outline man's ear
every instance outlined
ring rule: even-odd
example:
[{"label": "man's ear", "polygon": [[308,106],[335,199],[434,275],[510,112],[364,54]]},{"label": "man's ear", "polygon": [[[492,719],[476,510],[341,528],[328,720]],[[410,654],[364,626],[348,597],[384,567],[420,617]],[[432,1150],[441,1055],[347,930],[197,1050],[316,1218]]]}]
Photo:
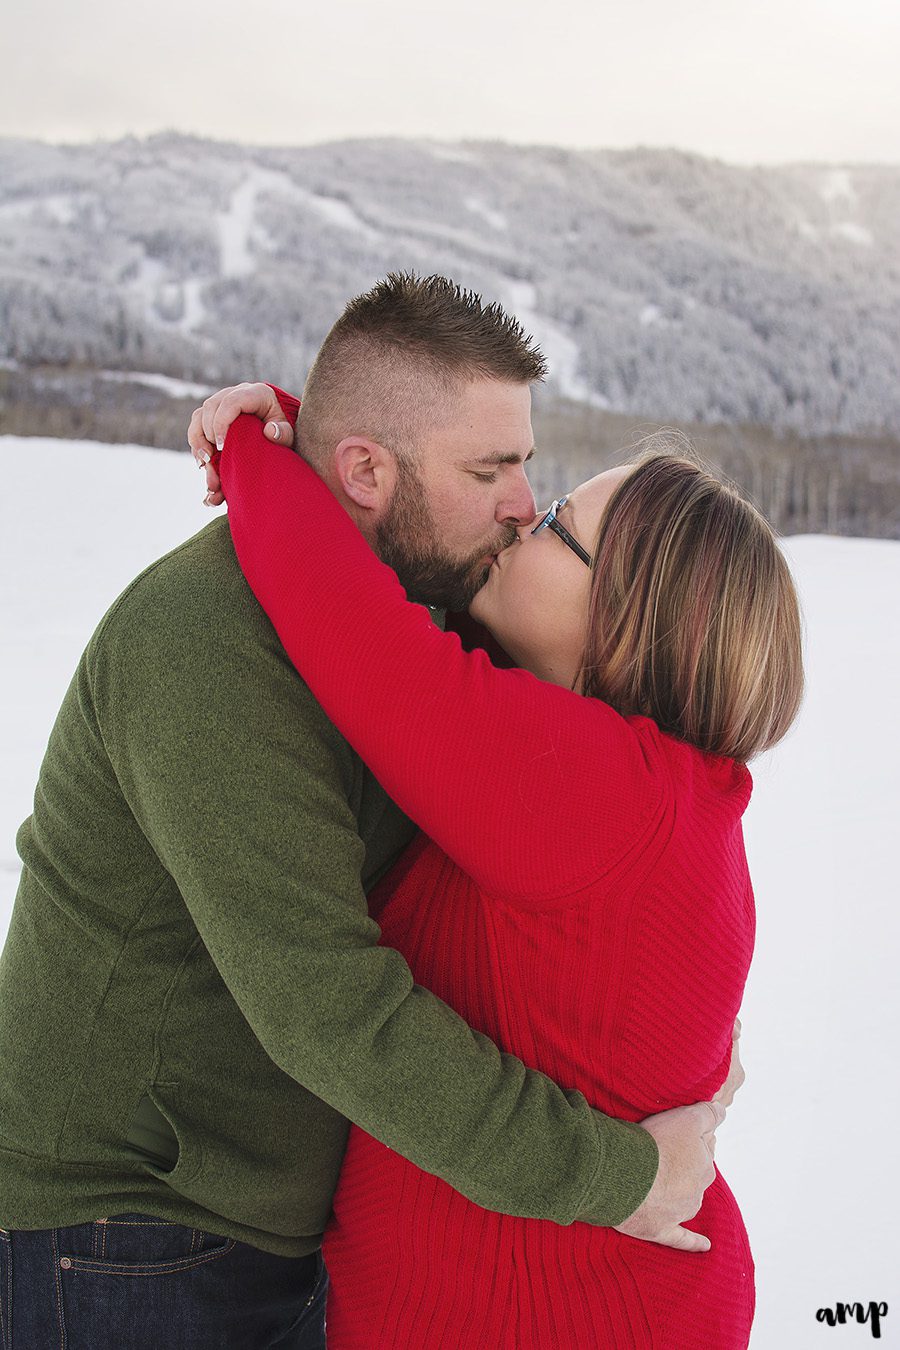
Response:
[{"label": "man's ear", "polygon": [[379,516],[391,500],[397,477],[396,459],[392,453],[377,442],[361,437],[347,437],[339,443],[334,452],[334,473],[344,493],[360,510],[376,512]]}]

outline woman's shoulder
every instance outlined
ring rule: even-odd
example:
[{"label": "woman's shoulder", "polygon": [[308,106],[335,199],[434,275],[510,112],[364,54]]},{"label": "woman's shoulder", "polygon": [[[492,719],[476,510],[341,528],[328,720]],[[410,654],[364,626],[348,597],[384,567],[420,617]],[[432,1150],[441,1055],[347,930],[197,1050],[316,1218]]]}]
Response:
[{"label": "woman's shoulder", "polygon": [[675,797],[682,800],[692,797],[716,804],[740,815],[746,808],[752,792],[752,776],[746,764],[729,757],[713,754],[663,731],[651,718],[633,717],[627,719],[647,756],[665,765]]}]

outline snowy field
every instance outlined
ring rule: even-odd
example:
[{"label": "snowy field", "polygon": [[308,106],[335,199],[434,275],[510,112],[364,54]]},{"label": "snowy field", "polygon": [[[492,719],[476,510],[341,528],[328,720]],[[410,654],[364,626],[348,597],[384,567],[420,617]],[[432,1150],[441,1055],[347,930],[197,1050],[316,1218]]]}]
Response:
[{"label": "snowy field", "polygon": [[[900,1208],[896,1138],[900,1107],[895,1054],[900,1011],[898,886],[892,841],[900,818],[900,624],[900,543],[808,537],[789,540],[787,549],[802,590],[808,631],[809,692],[799,725],[788,741],[755,767],[756,792],[745,823],[760,917],[757,950],[743,1011],[743,1057],[749,1078],[720,1133],[717,1159],[743,1208],[756,1258],[759,1303],[752,1350],[836,1350],[872,1341],[869,1325],[828,1326],[816,1321],[816,1309],[841,1303],[888,1303],[880,1343],[900,1347],[900,1244],[894,1219]],[[14,832],[30,808],[31,792],[53,717],[84,644],[108,604],[141,567],[207,522],[199,477],[189,456],[139,448],[0,437],[3,492],[0,501],[0,636],[2,659],[0,826],[0,940],[5,932],[18,874]]]}]

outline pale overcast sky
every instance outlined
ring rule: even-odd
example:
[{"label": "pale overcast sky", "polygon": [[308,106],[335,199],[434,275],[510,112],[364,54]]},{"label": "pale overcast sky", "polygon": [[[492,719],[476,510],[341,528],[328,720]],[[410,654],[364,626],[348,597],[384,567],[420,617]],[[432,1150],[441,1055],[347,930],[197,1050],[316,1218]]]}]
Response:
[{"label": "pale overcast sky", "polygon": [[900,162],[900,0],[573,0],[455,0],[431,7],[414,0],[322,0],[316,5],[288,0],[154,0],[146,6],[121,1],[7,0],[5,58],[0,93],[0,134],[72,141],[173,129],[226,139],[285,145],[375,134],[450,139],[475,137],[578,146],[672,145],[742,163],[808,160]]}]

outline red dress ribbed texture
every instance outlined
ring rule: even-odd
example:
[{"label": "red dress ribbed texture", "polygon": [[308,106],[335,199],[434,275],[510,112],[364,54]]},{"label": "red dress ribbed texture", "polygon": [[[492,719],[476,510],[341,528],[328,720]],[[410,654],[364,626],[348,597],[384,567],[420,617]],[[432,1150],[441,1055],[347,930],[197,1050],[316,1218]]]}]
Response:
[{"label": "red dress ribbed texture", "polygon": [[[386,943],[405,954],[417,982],[428,987],[504,1050],[585,1096],[597,1109],[628,1121],[711,1097],[728,1075],[732,1036],[753,948],[755,917],[740,822],[752,788],[747,767],[709,755],[663,734],[649,718],[631,717],[518,670],[502,670],[436,627],[426,609],[409,603],[394,573],[377,560],[356,527],[314,473],[292,453],[264,442],[255,419],[238,419],[222,466],[241,566],[296,665],[327,712],[393,797],[424,831],[371,898]],[[329,1350],[483,1350],[487,1347],[552,1350],[738,1350],[748,1344],[754,1305],[753,1263],[741,1215],[724,1178],[718,1172],[691,1227],[711,1238],[710,1253],[682,1253],[577,1221],[570,1226],[488,1212],[354,1127],[324,1248],[332,1285],[327,1314]],[[434,1110],[465,1085],[434,1082]]]}]

